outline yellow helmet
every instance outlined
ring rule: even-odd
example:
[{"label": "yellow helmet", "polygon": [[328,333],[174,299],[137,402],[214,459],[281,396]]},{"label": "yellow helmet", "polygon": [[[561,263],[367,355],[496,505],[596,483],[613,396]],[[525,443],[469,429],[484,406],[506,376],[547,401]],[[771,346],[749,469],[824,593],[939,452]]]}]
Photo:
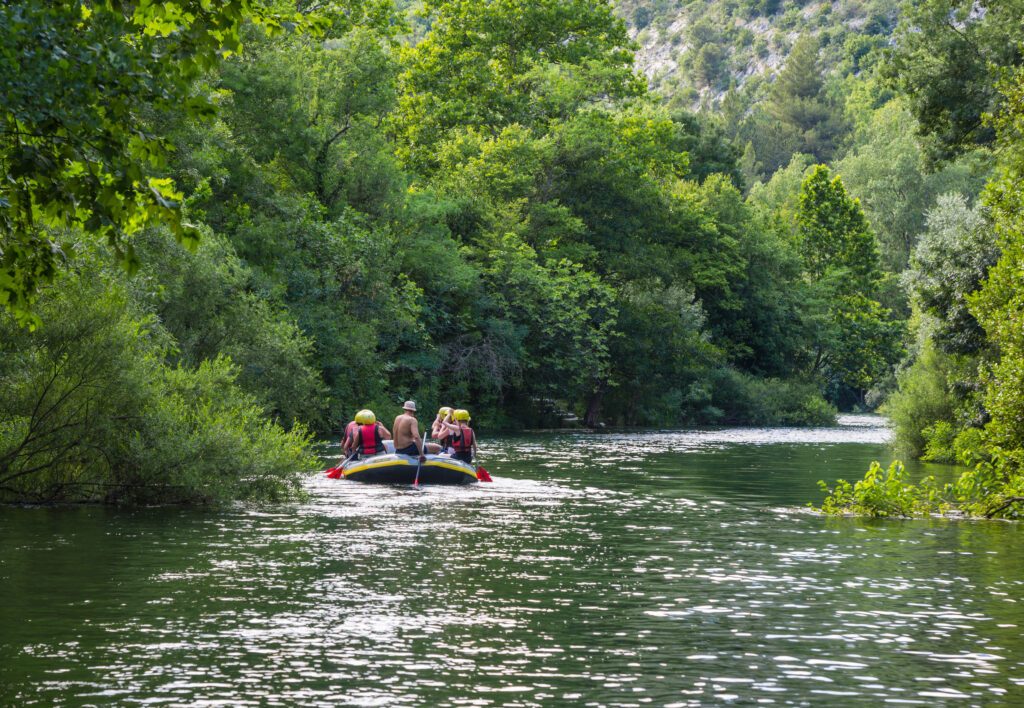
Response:
[{"label": "yellow helmet", "polygon": [[454,416],[455,420],[460,421],[470,421],[470,415],[468,410],[464,409],[458,409],[454,411]]},{"label": "yellow helmet", "polygon": [[363,409],[358,412],[355,417],[355,422],[361,425],[375,424],[376,420],[375,415],[371,410]]},{"label": "yellow helmet", "polygon": [[446,406],[442,406],[438,411],[438,415],[443,419],[447,417],[452,411],[452,408]]}]

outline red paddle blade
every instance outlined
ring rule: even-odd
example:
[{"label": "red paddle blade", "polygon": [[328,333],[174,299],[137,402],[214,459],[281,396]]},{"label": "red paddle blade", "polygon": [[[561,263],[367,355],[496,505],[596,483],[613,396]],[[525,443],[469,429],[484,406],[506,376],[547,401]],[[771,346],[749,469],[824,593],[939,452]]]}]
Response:
[{"label": "red paddle blade", "polygon": [[338,479],[342,477],[342,467],[334,467],[326,470],[326,476],[331,479]]},{"label": "red paddle blade", "polygon": [[490,475],[488,471],[482,467],[477,467],[476,471],[477,475],[478,481],[483,482],[494,482]]}]

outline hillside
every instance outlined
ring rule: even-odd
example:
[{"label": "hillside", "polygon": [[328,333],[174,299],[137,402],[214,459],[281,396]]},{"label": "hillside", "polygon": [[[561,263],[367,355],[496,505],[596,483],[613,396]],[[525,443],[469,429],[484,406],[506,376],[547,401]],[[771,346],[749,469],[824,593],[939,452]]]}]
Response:
[{"label": "hillside", "polygon": [[638,43],[637,65],[653,89],[666,96],[672,104],[693,107],[721,100],[730,87],[749,91],[778,72],[797,39],[803,34],[813,35],[820,44],[823,69],[844,74],[857,70],[859,60],[874,47],[886,44],[896,24],[900,0],[841,0],[834,2],[782,0],[623,0],[617,6],[618,12],[629,24],[631,37]]}]

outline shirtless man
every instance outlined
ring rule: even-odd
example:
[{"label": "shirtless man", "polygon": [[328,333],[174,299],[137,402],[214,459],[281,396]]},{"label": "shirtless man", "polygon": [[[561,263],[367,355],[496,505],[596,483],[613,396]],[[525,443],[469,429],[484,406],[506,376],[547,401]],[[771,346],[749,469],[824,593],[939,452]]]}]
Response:
[{"label": "shirtless man", "polygon": [[418,422],[415,416],[416,404],[412,401],[406,401],[403,406],[404,412],[396,417],[392,429],[396,454],[400,454],[419,457],[420,463],[425,460],[423,445],[418,428]]}]

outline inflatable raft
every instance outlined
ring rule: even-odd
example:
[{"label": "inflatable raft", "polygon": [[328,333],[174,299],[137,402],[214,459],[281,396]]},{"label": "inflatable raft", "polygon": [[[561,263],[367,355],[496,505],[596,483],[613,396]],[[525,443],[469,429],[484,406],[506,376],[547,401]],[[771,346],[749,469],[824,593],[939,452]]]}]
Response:
[{"label": "inflatable raft", "polygon": [[[384,453],[360,459],[348,461],[341,465],[341,476],[354,481],[381,484],[413,484],[416,477],[418,457],[388,453]],[[451,485],[478,483],[477,471],[472,465],[450,457],[428,454],[420,469],[419,476],[419,484],[446,484]]]}]

